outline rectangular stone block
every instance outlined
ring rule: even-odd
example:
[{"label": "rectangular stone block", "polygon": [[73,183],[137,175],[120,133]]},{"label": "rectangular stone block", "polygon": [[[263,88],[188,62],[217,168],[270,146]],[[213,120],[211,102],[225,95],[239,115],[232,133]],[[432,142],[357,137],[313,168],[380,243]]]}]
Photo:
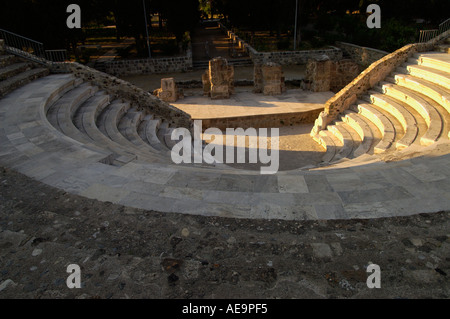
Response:
[{"label": "rectangular stone block", "polygon": [[204,96],[211,96],[212,99],[227,99],[230,95],[234,93],[234,70],[233,66],[228,66],[226,59],[220,57],[209,61],[209,67],[207,71],[202,75],[203,93]]},{"label": "rectangular stone block", "polygon": [[161,87],[160,89],[156,91],[156,95],[162,100],[166,102],[176,102],[178,99],[183,97],[182,93],[179,91],[175,82],[174,78],[164,78],[162,79],[161,80]]}]

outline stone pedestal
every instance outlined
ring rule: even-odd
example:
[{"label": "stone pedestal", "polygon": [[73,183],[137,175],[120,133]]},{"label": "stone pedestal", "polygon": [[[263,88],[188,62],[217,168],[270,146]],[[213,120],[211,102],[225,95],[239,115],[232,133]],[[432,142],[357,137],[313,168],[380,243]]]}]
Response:
[{"label": "stone pedestal", "polygon": [[286,91],[285,84],[285,80],[281,65],[274,63],[268,63],[264,65],[255,65],[254,72],[254,93],[262,93],[265,95],[279,95]]},{"label": "stone pedestal", "polygon": [[164,78],[162,79],[161,80],[161,88],[157,90],[156,91],[156,96],[162,100],[166,102],[175,102],[179,99],[184,97],[183,94],[179,91],[175,82],[174,78]]},{"label": "stone pedestal", "polygon": [[228,99],[230,95],[234,93],[234,70],[233,66],[228,65],[227,60],[223,58],[219,57],[209,61],[209,68],[202,76],[203,90],[204,96],[209,96],[213,99]]},{"label": "stone pedestal", "polygon": [[332,62],[327,55],[313,60],[309,60],[307,64],[306,76],[306,80],[310,83],[310,90],[314,92],[323,92],[330,91],[331,77],[331,68]]},{"label": "stone pedestal", "polygon": [[356,62],[346,59],[338,61],[331,61],[326,55],[316,59],[308,61],[306,73],[306,82],[309,86],[308,89],[315,92],[325,92],[327,91],[338,92],[359,75],[360,70]]}]

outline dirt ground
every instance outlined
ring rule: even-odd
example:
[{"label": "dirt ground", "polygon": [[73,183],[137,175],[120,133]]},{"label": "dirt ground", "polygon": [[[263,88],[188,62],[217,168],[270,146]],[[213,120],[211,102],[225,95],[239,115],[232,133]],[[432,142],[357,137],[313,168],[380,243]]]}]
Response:
[{"label": "dirt ground", "polygon": [[[291,222],[274,220],[254,220],[191,216],[134,209],[74,196],[39,183],[8,169],[0,169],[0,299],[13,298],[47,299],[98,298],[217,299],[253,298],[258,299],[359,298],[450,298],[450,211],[409,217],[369,220]],[[81,288],[69,289],[65,282],[70,277],[66,267],[72,263],[80,266]],[[366,282],[371,273],[366,271],[370,264],[379,265],[381,288],[369,289]]]}]

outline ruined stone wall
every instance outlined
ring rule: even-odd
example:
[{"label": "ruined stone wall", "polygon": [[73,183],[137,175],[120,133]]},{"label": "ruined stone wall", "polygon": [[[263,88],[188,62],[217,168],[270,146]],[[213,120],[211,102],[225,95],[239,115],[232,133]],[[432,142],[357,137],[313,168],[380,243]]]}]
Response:
[{"label": "ruined stone wall", "polygon": [[384,51],[371,48],[365,47],[343,42],[336,42],[336,46],[343,50],[345,53],[349,55],[351,59],[360,65],[365,68],[389,54],[389,52]]},{"label": "ruined stone wall", "polygon": [[269,63],[264,65],[254,65],[254,93],[262,93],[265,95],[279,95],[286,91],[285,80],[281,65],[274,63]]},{"label": "ruined stone wall", "polygon": [[362,70],[357,63],[350,59],[345,59],[332,63],[330,69],[330,91],[337,93],[339,91],[345,87],[349,83],[359,75]]},{"label": "ruined stone wall", "polygon": [[213,99],[228,99],[230,95],[234,93],[234,66],[228,65],[227,60],[221,57],[217,57],[209,61],[209,68],[202,76],[203,89],[203,93],[205,96],[209,96]]},{"label": "ruined stone wall", "polygon": [[325,57],[324,57],[320,60],[310,60],[307,65],[306,75],[305,88],[315,92],[324,92],[328,91],[337,92],[346,86],[350,82],[360,74],[360,68],[358,64],[349,59],[345,59],[338,61],[332,61]]},{"label": "ruined stone wall", "polygon": [[161,58],[142,59],[134,60],[121,60],[105,62],[105,69],[106,73],[116,76],[140,74],[165,73],[176,72],[185,72],[193,69],[192,53],[190,51],[184,56],[179,57]]},{"label": "ruined stone wall", "polygon": [[305,64],[311,59],[325,54],[330,57],[331,60],[337,60],[342,59],[343,54],[341,50],[332,46],[330,49],[318,50],[296,51],[267,52],[263,52],[251,53],[250,56],[254,63],[255,64],[264,64],[269,62],[273,62],[282,65],[290,65]]}]

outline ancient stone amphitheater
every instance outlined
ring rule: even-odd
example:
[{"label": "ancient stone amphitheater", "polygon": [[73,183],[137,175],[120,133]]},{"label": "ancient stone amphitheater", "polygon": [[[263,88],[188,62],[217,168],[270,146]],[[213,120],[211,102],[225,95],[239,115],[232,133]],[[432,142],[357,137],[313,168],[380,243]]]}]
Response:
[{"label": "ancient stone amphitheater", "polygon": [[173,146],[170,135],[175,127],[192,127],[189,116],[130,84],[108,75],[75,63],[37,63],[16,55],[3,44],[0,49],[0,165],[11,168],[53,187],[86,197],[149,210],[223,217],[290,220],[372,218],[437,212],[450,209],[450,60],[448,32],[438,39],[425,44],[413,44],[399,50],[376,62],[327,103],[311,134],[314,139],[327,149],[323,161],[317,168],[281,171],[274,175],[260,175],[259,171],[238,169],[223,165],[175,165],[171,160],[169,149]]}]

